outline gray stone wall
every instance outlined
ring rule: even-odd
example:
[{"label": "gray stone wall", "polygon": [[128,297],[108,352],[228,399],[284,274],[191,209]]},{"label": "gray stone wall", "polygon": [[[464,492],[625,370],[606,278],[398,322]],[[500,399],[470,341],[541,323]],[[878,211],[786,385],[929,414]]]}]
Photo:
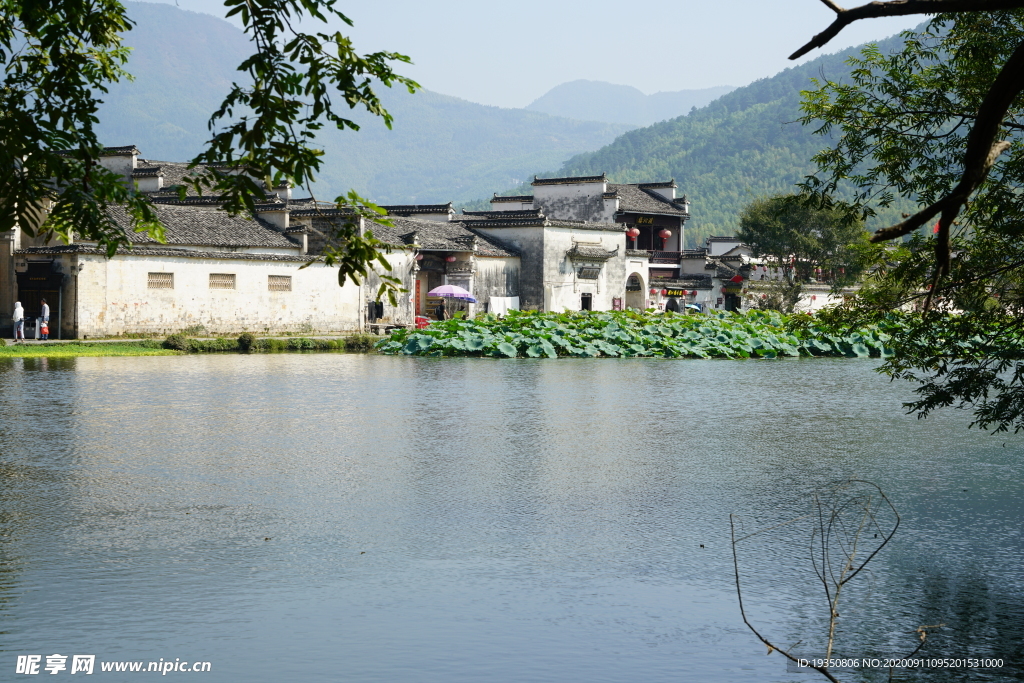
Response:
[{"label": "gray stone wall", "polygon": [[520,296],[520,259],[516,257],[478,257],[476,259],[476,272],[474,278],[474,295],[478,300],[477,311],[483,310],[483,305],[489,302],[490,296],[503,297],[511,297]]},{"label": "gray stone wall", "polygon": [[412,252],[394,251],[385,256],[392,267],[391,271],[387,271],[378,266],[371,271],[366,279],[364,290],[365,294],[365,303],[375,302],[379,286],[382,282],[380,275],[387,275],[400,278],[402,282],[401,287],[407,291],[398,295],[397,306],[392,306],[385,295],[382,299],[384,306],[384,317],[376,322],[382,324],[410,325],[414,323],[415,311],[415,260]]},{"label": "gray stone wall", "polygon": [[474,228],[496,239],[520,252],[519,288],[520,306],[522,310],[538,310],[544,307],[544,263],[545,259],[544,240],[545,227],[521,227],[519,228]]}]

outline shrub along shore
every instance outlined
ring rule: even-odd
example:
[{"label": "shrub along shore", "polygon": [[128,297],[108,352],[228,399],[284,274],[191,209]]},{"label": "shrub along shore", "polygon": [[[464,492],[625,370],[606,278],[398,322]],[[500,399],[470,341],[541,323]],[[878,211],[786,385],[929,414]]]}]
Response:
[{"label": "shrub along shore", "polygon": [[138,340],[82,341],[78,340],[37,342],[14,344],[0,338],[0,357],[142,356],[163,355],[178,355],[192,353],[236,352],[245,353],[307,351],[337,351],[360,352],[371,351],[380,337],[360,334],[338,338],[267,338],[245,333],[235,339],[227,338],[195,338],[182,334],[174,334],[163,340],[148,339]]},{"label": "shrub along shore", "polygon": [[837,333],[816,325],[814,318],[802,314],[785,316],[775,312],[757,310],[740,314],[723,312],[710,315],[694,315],[630,311],[612,312],[572,312],[558,313],[512,312],[501,318],[487,314],[470,320],[456,319],[431,324],[429,328],[418,331],[400,330],[376,344],[380,353],[425,356],[484,356],[504,358],[535,357],[779,358],[784,356],[887,357],[891,353],[887,345],[891,335],[875,324],[850,333]]}]

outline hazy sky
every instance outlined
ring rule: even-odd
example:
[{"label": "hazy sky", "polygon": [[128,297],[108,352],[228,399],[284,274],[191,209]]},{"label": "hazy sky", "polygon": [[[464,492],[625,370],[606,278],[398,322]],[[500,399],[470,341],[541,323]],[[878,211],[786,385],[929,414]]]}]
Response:
[{"label": "hazy sky", "polygon": [[[598,80],[633,86],[647,93],[725,85],[742,86],[793,65],[785,58],[830,23],[834,15],[818,0],[592,0],[521,0],[509,3],[477,0],[341,0],[339,6],[356,24],[348,33],[361,51],[386,50],[408,54],[415,63],[398,71],[419,81],[425,88],[480,103],[508,107],[523,107],[558,84],[578,79]],[[888,36],[924,21],[923,15],[861,22],[848,27],[826,48],[827,52]],[[223,5],[216,0],[168,0],[184,9],[223,16]],[[816,49],[805,60],[824,53]],[[862,4],[857,0],[843,6]]]}]

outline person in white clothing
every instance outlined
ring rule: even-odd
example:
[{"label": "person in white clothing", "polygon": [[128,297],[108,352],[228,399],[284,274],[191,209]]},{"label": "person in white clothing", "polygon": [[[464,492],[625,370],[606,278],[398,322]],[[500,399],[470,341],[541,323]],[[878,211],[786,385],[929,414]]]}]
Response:
[{"label": "person in white clothing", "polygon": [[19,341],[24,341],[24,310],[20,302],[15,302],[15,306],[13,315],[15,338],[15,342]]}]

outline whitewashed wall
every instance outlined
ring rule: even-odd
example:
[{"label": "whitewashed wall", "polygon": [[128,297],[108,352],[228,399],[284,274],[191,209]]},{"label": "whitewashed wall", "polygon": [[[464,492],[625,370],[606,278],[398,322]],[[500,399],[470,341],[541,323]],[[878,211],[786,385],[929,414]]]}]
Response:
[{"label": "whitewashed wall", "polygon": [[[581,294],[591,293],[593,310],[611,310],[613,297],[625,298],[626,263],[625,250],[626,237],[621,230],[587,229],[551,226],[544,228],[544,309],[548,311],[581,310]],[[576,244],[610,251],[619,250],[616,256],[604,262],[598,278],[594,280],[579,279],[576,275],[577,268],[565,254]]]},{"label": "whitewashed wall", "polygon": [[[82,266],[76,278],[73,306],[79,337],[100,337],[134,333],[168,334],[201,324],[209,334],[266,333],[300,333],[307,334],[355,331],[361,327],[360,287],[351,283],[339,288],[336,269],[319,264],[300,270],[303,261],[273,261],[223,258],[157,257],[120,255],[108,260],[101,256],[79,255],[76,264]],[[174,289],[148,289],[149,272],[174,273]],[[236,289],[209,289],[210,273],[235,274]],[[268,291],[268,275],[291,275],[292,291]]]}]

